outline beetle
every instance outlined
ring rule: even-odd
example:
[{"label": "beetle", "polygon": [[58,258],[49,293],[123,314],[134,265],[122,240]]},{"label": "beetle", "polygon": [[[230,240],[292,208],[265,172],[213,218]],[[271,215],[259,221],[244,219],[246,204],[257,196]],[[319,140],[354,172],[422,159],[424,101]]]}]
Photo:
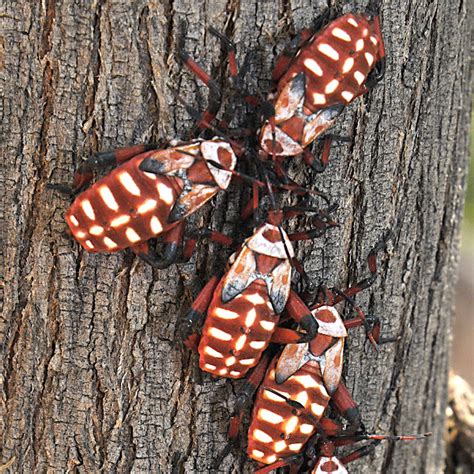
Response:
[{"label": "beetle", "polygon": [[[317,163],[307,148],[313,141],[331,127],[347,105],[372,88],[382,79],[385,69],[385,52],[378,15],[371,20],[363,14],[349,13],[336,19],[319,31],[305,30],[285,49],[277,62],[273,71],[273,80],[277,82],[277,91],[271,101],[274,107],[275,114],[263,124],[260,134],[260,143],[263,159],[270,155],[279,164],[284,157],[303,154],[305,161],[318,171],[322,171],[327,164],[330,147],[325,146],[321,163]],[[281,166],[278,173],[282,174]]]},{"label": "beetle", "polygon": [[[320,29],[321,21],[317,21],[313,28],[304,30],[286,47],[278,58],[271,76],[276,85],[276,91],[270,94],[267,101],[263,101],[258,97],[250,95],[245,88],[237,71],[236,46],[225,36],[211,27],[209,31],[220,39],[228,54],[231,77],[235,79],[233,83],[247,103],[257,106],[263,119],[263,124],[259,133],[259,157],[265,161],[270,156],[274,162],[277,175],[288,180],[281,165],[285,157],[302,155],[307,163],[317,172],[322,172],[328,164],[331,140],[330,136],[325,139],[321,159],[317,161],[307,148],[317,138],[330,128],[347,105],[353,102],[357,97],[366,93],[382,80],[385,72],[385,49],[378,16],[369,17],[358,13],[347,13]],[[184,63],[212,92],[218,87],[196,63],[183,56]]]},{"label": "beetle", "polygon": [[[318,325],[318,333],[311,342],[286,345],[280,355],[274,358],[268,368],[263,381],[257,393],[248,434],[247,455],[262,464],[271,464],[299,453],[316,430],[317,425],[328,407],[330,401],[349,422],[353,433],[362,425],[359,410],[341,381],[344,340],[347,335],[347,328],[362,324],[366,321],[358,314],[357,318],[344,322],[333,305],[320,305],[312,310],[312,315]],[[295,400],[313,415],[311,422],[293,413],[293,408],[285,399]]]},{"label": "beetle", "polygon": [[[240,251],[231,257],[229,267],[222,279],[214,276],[205,286],[192,305],[191,310],[185,315],[183,326],[188,337],[185,343],[190,347],[195,347],[195,335],[192,330],[198,320],[207,312],[198,347],[201,369],[217,376],[231,378],[243,378],[251,368],[257,365],[263,352],[271,342],[298,342],[312,339],[316,329],[316,323],[309,310],[295,291],[291,289],[292,267],[295,263],[291,240],[313,238],[322,234],[326,228],[335,224],[331,221],[325,222],[313,232],[303,233],[288,236],[280,226],[284,213],[281,209],[268,213],[267,221],[257,229],[243,244]],[[285,308],[291,318],[298,322],[306,333],[278,327],[280,316]]]},{"label": "beetle", "polygon": [[[161,150],[147,150],[143,145],[100,154],[83,165],[76,176],[76,188],[81,186],[90,178],[91,168],[114,163],[122,164],[78,195],[66,213],[66,221],[74,238],[89,252],[115,252],[129,247],[142,258],[156,268],[165,268],[176,260],[179,243],[183,238],[184,220],[200,208],[220,191],[228,188],[237,159],[231,144],[219,138],[208,140],[197,140]],[[150,249],[147,241],[161,235],[165,244],[164,256],[160,257]],[[214,232],[215,239],[227,244],[233,240]]]}]

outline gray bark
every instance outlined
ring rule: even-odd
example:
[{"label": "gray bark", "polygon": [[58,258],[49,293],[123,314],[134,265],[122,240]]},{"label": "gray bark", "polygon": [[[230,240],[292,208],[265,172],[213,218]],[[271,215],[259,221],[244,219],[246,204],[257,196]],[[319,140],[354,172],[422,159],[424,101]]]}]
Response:
[{"label": "gray bark", "polygon": [[[92,152],[135,143],[183,138],[193,123],[167,87],[172,84],[191,105],[196,105],[196,83],[177,61],[176,44],[180,21],[187,20],[186,49],[223,83],[225,63],[217,41],[205,31],[210,24],[230,35],[241,52],[256,49],[250,73],[261,91],[268,91],[274,57],[293,32],[307,26],[330,5],[333,12],[364,11],[367,2],[288,0],[279,2],[251,0],[96,1],[84,2],[46,0],[42,2],[2,2],[0,48],[4,168],[2,173],[3,255],[4,300],[0,326],[0,462],[9,472],[146,472],[208,472],[211,461],[226,442],[227,423],[240,382],[214,381],[198,372],[197,357],[180,348],[176,331],[178,318],[214,270],[223,266],[229,251],[204,242],[190,264],[157,272],[127,252],[110,255],[88,255],[65,235],[64,213],[70,202],[45,187],[50,182],[70,182],[77,165]],[[313,279],[344,287],[364,274],[366,254],[387,228],[397,236],[380,264],[380,276],[372,289],[357,297],[361,307],[382,318],[385,334],[399,336],[398,342],[383,346],[379,355],[366,348],[363,331],[354,331],[347,343],[345,378],[361,408],[365,425],[373,431],[395,433],[434,431],[430,440],[414,443],[382,444],[372,456],[351,465],[350,472],[441,472],[444,464],[443,424],[446,404],[451,320],[468,148],[470,18],[464,0],[395,0],[380,7],[387,52],[387,74],[380,87],[348,108],[334,132],[352,136],[350,145],[334,147],[330,168],[320,177],[297,165],[297,179],[326,190],[339,205],[337,216],[342,225],[315,242],[298,246],[298,253]],[[235,188],[206,208],[194,221],[231,233],[237,226],[241,192]],[[250,471],[243,449],[226,458],[221,472]]]}]

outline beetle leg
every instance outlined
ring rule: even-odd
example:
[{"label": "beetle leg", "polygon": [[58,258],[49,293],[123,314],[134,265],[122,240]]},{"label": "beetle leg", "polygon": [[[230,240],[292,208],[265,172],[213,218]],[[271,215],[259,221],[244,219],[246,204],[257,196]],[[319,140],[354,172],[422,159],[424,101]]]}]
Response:
[{"label": "beetle leg", "polygon": [[193,59],[190,56],[183,48],[179,48],[178,54],[182,62],[188,70],[198,78],[205,86],[209,88],[209,101],[207,109],[203,113],[195,126],[195,130],[203,131],[208,128],[208,125],[213,121],[217,114],[221,105],[222,95],[221,89],[215,80]]},{"label": "beetle leg", "polygon": [[358,407],[343,382],[341,381],[332,397],[332,402],[341,415],[349,422],[349,427],[345,430],[349,433],[355,433],[359,429],[364,429],[361,418],[361,415]]},{"label": "beetle leg", "polygon": [[342,301],[348,297],[351,297],[368,288],[375,282],[377,275],[377,255],[379,251],[386,249],[387,242],[393,239],[393,235],[391,231],[387,231],[383,236],[369,253],[367,260],[368,267],[370,273],[369,277],[363,279],[354,285],[341,292],[344,296],[339,295],[335,298],[334,305]]},{"label": "beetle leg", "polygon": [[185,243],[180,263],[188,262],[191,257],[200,238],[207,238],[214,242],[224,246],[229,247],[233,245],[234,241],[232,238],[222,233],[206,228],[202,228],[189,233],[190,235],[185,238]]},{"label": "beetle leg", "polygon": [[93,170],[105,167],[118,165],[140,154],[158,147],[154,144],[144,144],[121,148],[110,151],[96,153],[90,158],[80,164],[74,175],[72,186],[67,184],[48,184],[47,188],[54,189],[65,194],[74,196],[80,192],[84,187],[88,185],[93,178]]},{"label": "beetle leg", "polygon": [[119,165],[131,159],[140,154],[157,148],[157,144],[142,144],[127,147],[117,148],[118,149],[108,151],[95,153],[92,157],[80,164],[74,175],[74,179],[72,189],[74,193],[76,193],[87,185],[93,179],[93,170],[105,167]]},{"label": "beetle leg", "polygon": [[311,311],[294,290],[290,290],[290,294],[285,308],[291,318],[298,322],[305,332],[301,332],[285,328],[276,328],[272,335],[271,342],[282,344],[307,342],[312,340],[316,336],[318,328],[318,324],[311,313]]},{"label": "beetle leg", "polygon": [[206,284],[194,301],[189,311],[185,315],[182,320],[182,324],[180,326],[180,331],[185,345],[192,350],[197,351],[199,341],[195,326],[202,319],[208,308],[215,290],[220,280],[218,276],[213,276]]},{"label": "beetle leg", "polygon": [[177,259],[179,247],[183,239],[184,223],[180,221],[180,223],[168,231],[162,234],[162,240],[164,249],[161,256],[155,251],[150,249],[149,245],[146,242],[145,246],[142,244],[130,248],[141,258],[155,268],[160,269],[164,269],[175,263]]},{"label": "beetle leg", "polygon": [[303,232],[299,232],[288,235],[289,241],[293,241],[312,240],[322,236],[328,229],[338,225],[339,224],[328,224],[324,223],[316,227],[306,230]]},{"label": "beetle leg", "polygon": [[340,460],[342,464],[347,464],[360,458],[368,455],[373,452],[376,446],[382,442],[379,440],[375,440],[370,443],[348,454],[342,458]]},{"label": "beetle leg", "polygon": [[245,220],[249,219],[252,214],[255,220],[257,216],[257,211],[259,204],[259,188],[257,184],[253,182],[252,187],[252,198],[248,201],[240,215],[241,219]]}]

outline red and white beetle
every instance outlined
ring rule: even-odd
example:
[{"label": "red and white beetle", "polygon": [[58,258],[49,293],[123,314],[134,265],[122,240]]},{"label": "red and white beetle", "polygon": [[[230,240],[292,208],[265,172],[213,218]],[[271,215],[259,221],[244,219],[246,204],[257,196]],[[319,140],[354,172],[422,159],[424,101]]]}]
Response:
[{"label": "red and white beetle", "polygon": [[[198,348],[201,369],[217,376],[231,378],[240,378],[245,376],[250,369],[256,365],[270,342],[278,342],[283,343],[310,340],[316,332],[316,323],[307,307],[291,287],[291,277],[294,260],[294,252],[290,239],[315,238],[314,232],[310,236],[300,233],[288,236],[280,226],[283,216],[283,211],[270,211],[266,223],[261,226],[244,242],[240,251],[231,257],[230,266],[222,278],[214,277],[208,282],[194,302],[191,309],[185,317],[186,330],[188,334],[197,321],[207,312]],[[285,309],[291,318],[298,322],[307,333],[301,333],[288,329],[277,327],[281,314]],[[187,345],[192,347],[196,345],[194,340],[188,336]],[[320,228],[319,235],[326,228]],[[330,221],[328,226],[334,225]]]},{"label": "red and white beetle", "polygon": [[[237,160],[236,156],[230,144],[222,139],[215,138],[211,140],[198,140],[166,149],[145,151],[144,145],[100,154],[82,166],[81,172],[76,175],[76,187],[81,187],[86,179],[90,178],[92,168],[106,164],[123,163],[79,195],[67,211],[66,220],[75,239],[89,252],[115,252],[129,247],[142,258],[157,268],[165,268],[176,260],[178,245],[183,237],[184,219],[196,211],[220,191],[228,188]],[[163,259],[149,249],[147,241],[160,235],[166,245]],[[214,232],[216,239],[228,244],[232,240]]]},{"label": "red and white beetle", "polygon": [[[358,408],[341,381],[344,340],[347,335],[347,328],[363,324],[365,319],[357,318],[344,322],[332,305],[322,305],[312,310],[312,314],[318,325],[318,333],[311,342],[287,345],[279,357],[274,358],[257,393],[248,434],[247,455],[262,464],[272,464],[281,459],[285,459],[303,451],[305,445],[316,431],[318,423],[323,416],[330,401],[349,422],[354,432],[361,424]],[[286,401],[292,399],[312,414],[311,420],[294,413],[294,407]]]},{"label": "red and white beetle", "polygon": [[[273,72],[273,79],[278,82],[277,91],[273,103],[276,113],[263,125],[260,136],[260,144],[263,151],[263,157],[271,155],[279,161],[284,157],[303,154],[307,162],[318,169],[313,157],[305,148],[330,127],[345,107],[357,97],[365,93],[383,77],[385,63],[384,45],[378,15],[370,21],[365,15],[349,13],[336,19],[315,33],[308,30],[301,33],[299,40],[284,51],[277,62]],[[323,151],[322,166],[327,164],[329,146]]]}]

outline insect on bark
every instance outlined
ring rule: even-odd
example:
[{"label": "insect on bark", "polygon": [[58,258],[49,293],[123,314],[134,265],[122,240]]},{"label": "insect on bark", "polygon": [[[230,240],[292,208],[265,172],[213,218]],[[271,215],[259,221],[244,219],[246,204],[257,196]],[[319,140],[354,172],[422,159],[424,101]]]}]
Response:
[{"label": "insect on bark", "polygon": [[330,140],[324,148],[321,162],[317,162],[307,148],[313,141],[331,127],[344,108],[358,97],[374,87],[383,76],[385,67],[385,54],[379,19],[376,15],[371,21],[365,15],[349,13],[336,19],[319,31],[305,30],[285,49],[276,64],[273,73],[273,79],[278,82],[277,91],[273,100],[275,114],[262,127],[260,135],[260,145],[263,151],[263,157],[271,155],[279,167],[279,174],[283,174],[281,163],[284,157],[303,154],[306,162],[321,172],[328,163]]},{"label": "insect on bark", "polygon": [[[114,252],[129,248],[156,268],[165,268],[176,260],[178,247],[183,239],[184,222],[187,217],[198,210],[221,190],[227,189],[237,162],[237,158],[230,144],[218,138],[210,140],[199,140],[162,150],[144,151],[144,147],[137,147],[101,154],[81,168],[77,181],[82,184],[91,168],[112,162],[122,164],[78,196],[66,213],[66,220],[74,238],[89,252]],[[147,240],[162,236],[165,248],[163,257],[158,256],[148,245]],[[220,236],[224,243],[233,240]]]}]

